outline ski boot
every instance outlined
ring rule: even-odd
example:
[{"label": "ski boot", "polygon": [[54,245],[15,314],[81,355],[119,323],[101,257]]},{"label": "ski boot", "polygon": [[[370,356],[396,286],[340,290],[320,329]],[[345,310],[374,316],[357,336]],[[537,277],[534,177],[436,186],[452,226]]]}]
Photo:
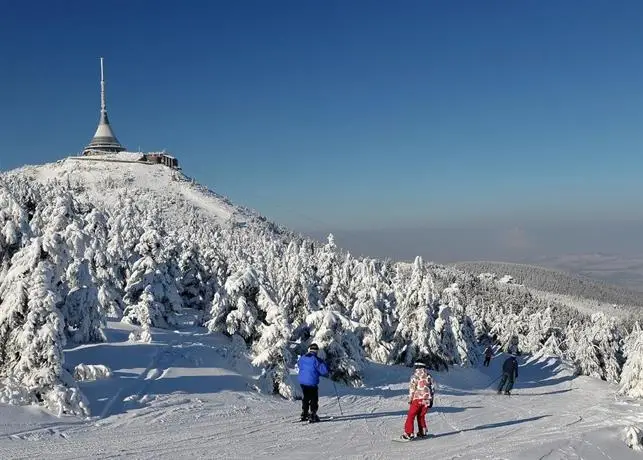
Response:
[{"label": "ski boot", "polygon": [[300,421],[305,422],[303,421],[308,421],[309,419],[309,415],[307,414],[302,413],[300,419]]},{"label": "ski boot", "polygon": [[316,414],[311,414],[309,418],[309,423],[315,423],[320,421],[320,419],[318,415]]}]

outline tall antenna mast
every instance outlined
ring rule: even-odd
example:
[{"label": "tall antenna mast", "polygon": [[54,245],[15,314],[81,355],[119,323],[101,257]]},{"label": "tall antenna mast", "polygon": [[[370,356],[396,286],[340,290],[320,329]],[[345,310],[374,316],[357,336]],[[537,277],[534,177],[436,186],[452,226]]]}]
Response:
[{"label": "tall antenna mast", "polygon": [[101,112],[106,112],[105,90],[104,71],[103,57],[100,57],[101,75]]}]

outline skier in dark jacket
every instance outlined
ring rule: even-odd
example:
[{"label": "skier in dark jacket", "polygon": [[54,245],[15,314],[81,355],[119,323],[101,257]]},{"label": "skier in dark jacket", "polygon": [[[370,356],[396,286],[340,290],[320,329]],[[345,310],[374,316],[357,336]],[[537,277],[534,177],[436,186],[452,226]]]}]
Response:
[{"label": "skier in dark jacket", "polygon": [[515,379],[518,377],[518,363],[516,357],[512,352],[511,356],[506,359],[503,364],[503,373],[498,390],[498,395],[502,392],[504,386],[504,394],[509,395],[511,390],[513,387]]},{"label": "skier in dark jacket", "polygon": [[491,346],[492,345],[488,345],[484,352],[485,357],[483,365],[486,367],[488,367],[490,363],[490,361],[493,355],[493,350]]},{"label": "skier in dark jacket", "polygon": [[327,377],[329,373],[328,366],[317,355],[319,347],[314,343],[309,346],[307,353],[299,358],[298,363],[298,377],[303,393],[301,421],[309,420],[311,422],[318,422],[319,418],[317,414],[318,406],[318,392],[319,376]]}]

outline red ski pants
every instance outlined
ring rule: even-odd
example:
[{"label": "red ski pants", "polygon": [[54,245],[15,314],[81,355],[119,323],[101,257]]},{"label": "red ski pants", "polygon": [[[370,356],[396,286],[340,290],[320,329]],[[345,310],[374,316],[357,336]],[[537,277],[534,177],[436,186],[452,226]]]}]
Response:
[{"label": "red ski pants", "polygon": [[409,408],[405,425],[405,434],[414,434],[414,424],[416,417],[418,424],[418,431],[424,434],[427,429],[425,417],[428,411],[428,406],[421,403],[421,400],[413,400]]}]

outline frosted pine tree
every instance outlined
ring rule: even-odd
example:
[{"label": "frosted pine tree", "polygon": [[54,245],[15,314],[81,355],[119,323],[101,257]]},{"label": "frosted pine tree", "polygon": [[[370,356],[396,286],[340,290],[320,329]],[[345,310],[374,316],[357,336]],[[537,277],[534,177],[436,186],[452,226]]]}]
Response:
[{"label": "frosted pine tree", "polygon": [[495,319],[496,323],[491,329],[490,334],[496,335],[502,351],[513,353],[518,353],[519,349],[519,343],[520,331],[522,326],[521,319],[518,315],[508,312],[503,315],[501,315]]},{"label": "frosted pine tree", "polygon": [[458,342],[454,333],[454,329],[457,330],[454,326],[453,322],[458,322],[452,316],[452,311],[450,307],[446,305],[440,305],[439,310],[438,317],[435,321],[435,333],[440,337],[439,355],[444,361],[450,364],[461,364],[460,354],[458,348]]},{"label": "frosted pine tree", "polygon": [[627,340],[625,346],[625,350],[626,360],[621,373],[620,380],[619,393],[634,398],[643,398],[643,333],[637,321]]},{"label": "frosted pine tree", "polygon": [[[124,302],[127,306],[124,312],[123,321],[133,324],[144,325],[149,318],[149,326],[156,327],[164,327],[175,324],[176,320],[175,316],[182,308],[182,301],[178,293],[176,281],[168,272],[168,267],[160,243],[160,235],[149,226],[134,249],[142,256],[132,265],[132,271],[125,288]],[[148,288],[153,298],[154,310],[144,319],[137,316],[141,309],[136,307],[140,302],[142,293]]]},{"label": "frosted pine tree", "polygon": [[375,361],[381,363],[388,363],[390,352],[390,347],[384,342],[385,328],[382,311],[378,308],[378,304],[382,304],[383,302],[375,287],[367,287],[359,292],[351,313],[351,318],[364,327],[361,332],[361,341],[366,355]]},{"label": "frosted pine tree", "polygon": [[0,183],[0,279],[4,278],[9,266],[11,258],[21,247],[23,239],[27,238],[31,233],[29,228],[27,212],[23,209],[6,188]]},{"label": "frosted pine tree", "polygon": [[292,330],[285,315],[284,309],[274,302],[273,295],[261,287],[258,297],[258,308],[265,313],[267,326],[262,327],[261,336],[254,344],[252,348],[255,355],[252,365],[264,367],[261,378],[263,387],[272,393],[281,395],[289,399],[294,399],[297,393],[289,372],[288,364],[294,360],[288,348],[289,340]]},{"label": "frosted pine tree", "polygon": [[[402,299],[398,305],[399,318],[393,339],[392,357],[397,362],[402,362],[408,365],[417,360],[421,360],[434,369],[445,368],[447,362],[442,351],[441,338],[435,327],[435,320],[433,316],[433,300],[432,279],[425,275],[426,268],[422,259],[417,256],[411,270],[411,277],[406,288],[399,287],[398,294]],[[404,283],[403,279],[398,281],[398,286]]]},{"label": "frosted pine tree", "polygon": [[528,327],[528,332],[525,337],[521,347],[528,353],[534,353],[538,351],[548,339],[552,333],[552,313],[551,308],[549,305],[546,310],[533,312],[529,314],[527,321]]},{"label": "frosted pine tree", "polygon": [[180,290],[180,294],[186,306],[190,308],[199,308],[204,300],[204,292],[202,291],[203,283],[201,272],[196,254],[196,248],[192,245],[186,243],[179,257],[178,264],[179,275],[177,280]]},{"label": "frosted pine tree", "polygon": [[102,330],[105,324],[104,320],[99,310],[98,294],[90,275],[87,260],[75,261],[67,268],[68,292],[64,300],[62,310],[65,321],[65,328],[68,338],[75,343],[101,342],[106,340]]},{"label": "frosted pine tree", "polygon": [[233,307],[230,303],[227,294],[222,287],[218,292],[215,293],[211,304],[211,308],[209,314],[209,318],[203,325],[211,332],[221,332],[225,333],[227,330],[226,319]]},{"label": "frosted pine tree", "polygon": [[578,322],[569,326],[566,335],[567,355],[573,362],[576,368],[577,374],[602,379],[604,373],[602,368],[598,349],[593,341],[593,335],[591,331],[579,327]]},{"label": "frosted pine tree", "polygon": [[327,244],[318,252],[316,266],[317,267],[316,274],[319,281],[318,287],[319,297],[319,301],[323,304],[327,304],[326,297],[330,294],[333,283],[333,276],[335,275],[338,263],[337,247],[335,244],[333,235],[329,233]]},{"label": "frosted pine tree", "polygon": [[622,351],[623,341],[615,319],[616,318],[606,316],[603,312],[595,313],[591,316],[591,328],[589,332],[598,353],[602,370],[602,378],[612,383],[618,383],[623,361]]},{"label": "frosted pine tree", "polygon": [[164,307],[156,301],[153,291],[152,286],[147,285],[141,294],[136,304],[129,306],[123,321],[130,324],[140,325],[140,329],[133,331],[128,338],[132,341],[147,343],[151,342],[151,332],[150,328],[156,325],[164,324]]},{"label": "frosted pine tree", "polygon": [[106,215],[94,208],[84,219],[85,225],[83,231],[91,237],[86,255],[88,260],[91,277],[97,288],[97,297],[100,313],[104,316],[120,319],[123,310],[122,299],[123,294],[121,290],[122,282],[118,277],[117,261],[111,261],[107,248],[110,235]]},{"label": "frosted pine tree", "polygon": [[327,361],[333,380],[341,380],[348,384],[357,386],[361,384],[362,375],[364,364],[364,356],[357,336],[352,332],[356,325],[340,313],[327,308],[310,314],[306,320],[311,332],[311,338],[320,348],[320,356]]},{"label": "frosted pine tree", "polygon": [[212,331],[225,328],[225,332],[230,335],[238,334],[245,339],[247,343],[251,343],[257,337],[259,322],[259,312],[256,304],[259,291],[259,284],[257,272],[252,267],[233,273],[225,282],[225,295],[215,295],[211,310],[212,319],[207,323],[207,327]]},{"label": "frosted pine tree", "polygon": [[[461,304],[466,301],[456,282],[442,292],[443,300],[448,306],[451,311],[452,315],[449,321],[452,334],[456,342],[457,356],[455,362],[459,364],[470,365],[475,365],[479,363],[481,357],[478,349],[473,322],[466,313],[466,308]],[[438,329],[438,321],[442,315],[436,321],[436,332]]]},{"label": "frosted pine tree", "polygon": [[[215,319],[216,315],[211,315],[215,301],[220,301],[214,298],[218,292],[219,298],[224,294],[224,287],[228,274],[228,265],[222,255],[218,251],[206,246],[206,248],[198,252],[199,263],[202,268],[201,276],[203,280],[202,290],[203,294],[204,311],[200,322],[210,330],[215,330],[215,328],[210,328],[209,321],[213,321],[212,326],[220,321]],[[214,238],[218,238],[217,234]],[[226,311],[224,316],[228,314]]]},{"label": "frosted pine tree", "polygon": [[41,252],[39,240],[35,240],[30,247],[25,248],[25,257],[21,260],[29,264],[22,266],[22,270],[29,269],[30,264],[37,263],[23,283],[20,276],[9,275],[18,282],[8,289],[3,284],[4,298],[1,306],[0,327],[0,342],[2,361],[0,374],[10,381],[16,382],[40,400],[50,409],[60,414],[65,413],[88,415],[89,411],[86,402],[75,386],[71,377],[63,367],[64,362],[63,349],[65,345],[64,320],[59,308],[63,301],[52,287],[55,270],[49,261],[39,259],[45,255]]},{"label": "frosted pine tree", "polygon": [[551,334],[542,346],[537,352],[537,355],[547,357],[557,357],[562,358],[563,354],[558,340],[555,334]]}]

